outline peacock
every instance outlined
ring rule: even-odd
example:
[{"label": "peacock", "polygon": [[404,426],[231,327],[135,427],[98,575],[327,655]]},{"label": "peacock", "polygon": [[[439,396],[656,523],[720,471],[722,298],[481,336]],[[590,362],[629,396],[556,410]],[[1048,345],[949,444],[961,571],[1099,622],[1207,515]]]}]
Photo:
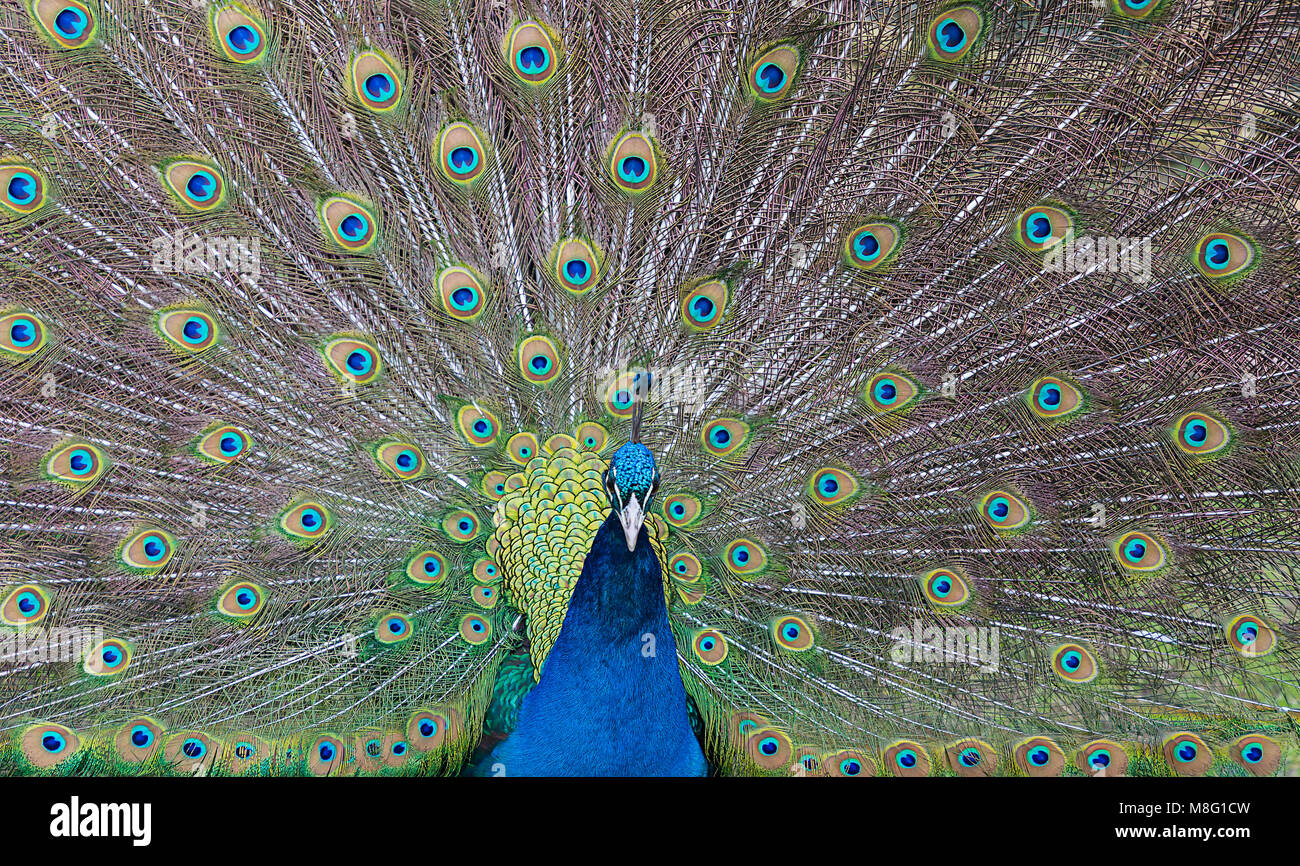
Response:
[{"label": "peacock", "polygon": [[1268,776],[1300,773],[1300,293],[1300,6],[1258,0],[585,0],[20,0],[0,9],[0,533],[0,775],[485,776]]}]

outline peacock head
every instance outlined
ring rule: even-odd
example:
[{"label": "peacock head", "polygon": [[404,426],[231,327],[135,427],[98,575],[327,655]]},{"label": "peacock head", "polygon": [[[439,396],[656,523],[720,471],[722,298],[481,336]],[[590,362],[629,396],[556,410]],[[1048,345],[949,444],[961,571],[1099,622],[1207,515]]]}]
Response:
[{"label": "peacock head", "polygon": [[651,501],[659,486],[660,474],[650,450],[640,442],[628,442],[615,452],[604,475],[604,485],[611,507],[618,516],[623,529],[629,552],[634,552],[638,537]]}]

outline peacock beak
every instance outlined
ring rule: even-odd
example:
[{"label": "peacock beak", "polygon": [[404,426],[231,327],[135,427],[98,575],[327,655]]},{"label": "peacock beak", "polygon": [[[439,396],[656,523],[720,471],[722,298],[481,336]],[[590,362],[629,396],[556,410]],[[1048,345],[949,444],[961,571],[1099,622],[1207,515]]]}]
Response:
[{"label": "peacock beak", "polygon": [[619,512],[619,519],[625,534],[628,551],[634,552],[645,516],[640,502],[634,493]]}]

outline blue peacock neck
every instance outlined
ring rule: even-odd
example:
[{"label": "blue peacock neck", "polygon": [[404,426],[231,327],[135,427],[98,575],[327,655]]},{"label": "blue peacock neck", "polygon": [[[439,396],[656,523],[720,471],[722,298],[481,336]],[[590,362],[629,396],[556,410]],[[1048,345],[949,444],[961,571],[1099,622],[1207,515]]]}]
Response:
[{"label": "blue peacock neck", "polygon": [[668,622],[660,563],[642,526],[635,550],[629,552],[617,514],[611,513],[597,532],[570,601],[562,629],[544,665],[541,680],[524,698],[515,732],[495,749],[491,759],[505,775],[705,775],[708,767],[690,725],[673,637]]}]

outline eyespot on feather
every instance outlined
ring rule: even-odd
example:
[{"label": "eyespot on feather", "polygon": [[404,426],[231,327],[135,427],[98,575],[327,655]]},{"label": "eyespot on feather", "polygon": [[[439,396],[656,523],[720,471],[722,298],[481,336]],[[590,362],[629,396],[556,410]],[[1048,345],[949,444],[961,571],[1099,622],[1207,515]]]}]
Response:
[{"label": "eyespot on feather", "polygon": [[715,629],[706,629],[696,633],[692,641],[692,649],[697,660],[708,666],[715,666],[723,662],[728,654],[728,645],[724,636]]},{"label": "eyespot on feather", "polygon": [[159,723],[149,717],[138,717],[129,721],[118,730],[114,738],[114,748],[118,756],[127,763],[136,764],[142,763],[152,758],[159,752],[164,734],[164,729]]},{"label": "eyespot on feather", "polygon": [[0,315],[0,355],[9,356],[14,359],[23,359],[36,354],[46,345],[49,339],[49,331],[41,319],[34,314],[24,311],[15,311]]},{"label": "eyespot on feather", "polygon": [[1028,527],[1032,519],[1032,512],[1027,501],[1006,490],[999,489],[988,492],[979,502],[979,514],[988,526],[1000,533],[1016,531]]},{"label": "eyespot on feather", "polygon": [[770,625],[772,637],[780,648],[797,652],[802,652],[812,649],[815,644],[815,635],[813,629],[805,619],[791,614],[772,621]]},{"label": "eyespot on feather", "polygon": [[318,216],[328,238],[345,252],[360,253],[369,251],[375,244],[379,236],[379,227],[376,213],[373,208],[347,196],[335,195],[323,200],[318,209]]},{"label": "eyespot on feather", "polygon": [[1221,280],[1231,277],[1243,275],[1252,268],[1256,261],[1256,249],[1254,243],[1245,236],[1230,232],[1212,232],[1199,239],[1194,249],[1194,263],[1200,273],[1213,280]]},{"label": "eyespot on feather", "polygon": [[660,506],[661,513],[669,525],[674,528],[686,528],[696,523],[703,513],[703,502],[696,496],[686,493],[675,493],[663,496]]},{"label": "eyespot on feather", "polygon": [[248,581],[240,580],[224,589],[218,597],[217,608],[218,613],[237,620],[248,619],[259,613],[265,604],[266,598],[264,590],[256,584]]},{"label": "eyespot on feather", "polygon": [[928,572],[919,578],[922,591],[928,601],[935,606],[949,608],[961,606],[970,600],[969,588],[962,572],[954,568],[940,568]]},{"label": "eyespot on feather", "polygon": [[487,154],[482,139],[477,131],[467,123],[458,122],[447,125],[440,134],[437,147],[438,155],[438,166],[443,177],[459,185],[469,184],[478,178],[486,168]]},{"label": "eyespot on feather", "polygon": [[1108,739],[1097,739],[1083,746],[1076,755],[1075,764],[1082,771],[1094,777],[1121,777],[1125,775],[1129,762],[1128,754],[1120,744]]},{"label": "eyespot on feather", "polygon": [[323,350],[323,355],[328,368],[342,383],[366,384],[375,380],[382,370],[383,365],[375,345],[358,337],[338,336],[328,341]]},{"label": "eyespot on feather", "polygon": [[1066,756],[1059,746],[1049,738],[1036,736],[1023,740],[1016,745],[1013,753],[1016,764],[1022,772],[1031,777],[1054,777],[1062,774],[1066,761]]},{"label": "eyespot on feather", "polygon": [[680,305],[681,320],[689,329],[700,332],[709,330],[717,326],[725,315],[730,298],[730,289],[725,281],[713,279],[686,288],[683,292]]},{"label": "eyespot on feather", "polygon": [[223,205],[226,199],[226,185],[223,173],[213,164],[183,158],[179,158],[162,164],[159,169],[167,191],[187,210],[203,212],[214,210]]},{"label": "eyespot on feather", "polygon": [[1179,776],[1200,776],[1205,774],[1213,763],[1214,758],[1213,751],[1199,735],[1189,732],[1177,732],[1166,737],[1162,744],[1162,752],[1168,765]]},{"label": "eyespot on feather", "polygon": [[797,76],[800,63],[800,53],[793,45],[778,45],[762,53],[749,67],[746,82],[752,97],[764,102],[772,102],[783,98],[788,95]]},{"label": "eyespot on feather", "polygon": [[376,444],[373,453],[376,462],[385,473],[398,480],[407,481],[418,479],[427,473],[427,464],[421,449],[415,444],[403,441],[387,441]]},{"label": "eyespot on feather", "polygon": [[1230,429],[1224,422],[1206,412],[1194,411],[1185,414],[1177,420],[1171,435],[1175,444],[1183,453],[1196,457],[1210,457],[1223,453],[1232,440]]},{"label": "eyespot on feather", "polygon": [[1167,560],[1167,550],[1152,534],[1140,531],[1132,531],[1118,538],[1111,549],[1118,563],[1127,570],[1138,572],[1154,572],[1163,568]]},{"label": "eyespot on feather", "polygon": [[423,585],[434,585],[442,583],[447,577],[447,565],[446,558],[440,553],[430,550],[424,550],[417,553],[408,559],[405,569],[406,576],[415,583]]},{"label": "eyespot on feather", "polygon": [[536,87],[545,84],[555,75],[559,64],[558,42],[545,25],[533,20],[526,20],[515,24],[508,33],[503,48],[504,57],[516,79],[527,85]]},{"label": "eyespot on feather", "polygon": [[44,465],[47,476],[54,480],[80,485],[98,479],[107,468],[107,460],[102,451],[95,446],[82,442],[74,442],[54,449],[46,459]]},{"label": "eyespot on feather", "polygon": [[512,461],[522,466],[526,465],[531,460],[539,456],[540,452],[540,446],[536,435],[530,432],[519,432],[510,437],[507,443],[506,449],[509,456]]},{"label": "eyespot on feather", "polygon": [[81,746],[80,738],[68,727],[52,723],[35,724],[26,729],[19,739],[19,750],[29,763],[39,769],[50,769],[78,752]]},{"label": "eyespot on feather", "polygon": [[898,740],[887,747],[883,753],[884,764],[895,777],[924,777],[930,775],[931,765],[929,756],[924,746],[918,742],[907,740]]},{"label": "eyespot on feather", "polygon": [[233,425],[219,424],[201,435],[195,444],[195,454],[208,462],[219,465],[225,465],[233,462],[247,453],[252,446],[252,440],[248,433]]},{"label": "eyespot on feather", "polygon": [[933,19],[928,29],[927,38],[931,58],[944,62],[956,62],[967,56],[979,42],[984,24],[983,14],[974,6],[958,6],[940,14]]},{"label": "eyespot on feather", "polygon": [[16,628],[24,628],[37,625],[50,611],[50,594],[37,584],[25,583],[7,592],[0,603],[0,624]]},{"label": "eyespot on feather", "polygon": [[49,189],[48,182],[44,174],[33,166],[22,163],[0,163],[0,205],[14,217],[24,217],[35,213],[40,210],[48,203]]},{"label": "eyespot on feather", "polygon": [[960,776],[981,777],[993,775],[996,769],[998,757],[996,752],[990,744],[977,738],[966,738],[951,744],[945,750],[950,768]]},{"label": "eyespot on feather", "polygon": [[701,440],[707,453],[718,458],[724,458],[735,455],[749,443],[750,426],[739,419],[729,418],[717,418],[705,424],[701,432]]},{"label": "eyespot on feather", "polygon": [[1026,395],[1026,402],[1033,414],[1045,420],[1062,420],[1076,413],[1083,408],[1084,402],[1082,392],[1072,384],[1058,377],[1047,376],[1034,381]]},{"label": "eyespot on feather", "polygon": [[133,650],[127,642],[116,638],[109,638],[97,643],[86,652],[83,658],[83,671],[90,676],[99,677],[118,676],[126,671],[133,656]]},{"label": "eyespot on feather", "polygon": [[124,566],[131,570],[152,572],[163,568],[171,559],[175,550],[175,539],[168,533],[161,530],[151,528],[133,534],[119,547],[119,559]]},{"label": "eyespot on feather", "polygon": [[518,360],[519,370],[524,379],[531,384],[541,386],[548,385],[555,381],[562,369],[561,359],[559,349],[549,337],[534,335],[521,340],[518,349]]},{"label": "eyespot on feather", "polygon": [[378,51],[362,51],[354,57],[350,65],[350,75],[355,97],[367,109],[380,113],[392,111],[400,104],[403,96],[402,76],[396,63]]},{"label": "eyespot on feather", "polygon": [[557,243],[552,254],[552,273],[559,286],[571,294],[580,295],[588,293],[597,283],[601,269],[601,259],[594,245],[581,238],[564,238]]},{"label": "eyespot on feather", "polygon": [[197,354],[208,350],[216,344],[220,335],[220,328],[215,318],[210,314],[202,310],[190,308],[176,308],[162,311],[157,317],[156,328],[169,344],[186,353]]},{"label": "eyespot on feather", "polygon": [[462,543],[471,541],[478,535],[480,527],[480,521],[473,513],[466,509],[456,509],[446,515],[441,522],[442,528],[451,540]]},{"label": "eyespot on feather", "polygon": [[740,538],[729,543],[723,551],[724,566],[733,574],[742,575],[756,574],[766,569],[768,562],[767,552],[758,542],[748,538]]},{"label": "eyespot on feather", "polygon": [[1270,737],[1259,733],[1248,733],[1237,738],[1229,745],[1229,753],[1232,759],[1254,776],[1261,777],[1270,777],[1276,775],[1281,764],[1282,754],[1281,749],[1277,741]]},{"label": "eyespot on feather", "polygon": [[98,25],[95,9],[89,4],[78,0],[30,0],[30,10],[41,31],[59,48],[71,50],[83,48],[89,45],[96,34]]},{"label": "eyespot on feather", "polygon": [[1096,678],[1098,671],[1096,659],[1088,649],[1078,643],[1068,642],[1059,646],[1054,650],[1052,658],[1052,669],[1057,676],[1071,683],[1088,683]]},{"label": "eyespot on feather", "polygon": [[876,414],[884,414],[902,411],[908,408],[920,395],[921,390],[915,381],[908,376],[896,371],[884,371],[874,375],[868,382],[862,397]]},{"label": "eyespot on feather", "polygon": [[1254,614],[1244,614],[1233,618],[1225,628],[1225,633],[1231,647],[1238,653],[1247,658],[1253,658],[1268,655],[1276,648],[1277,640],[1276,632],[1261,616]]},{"label": "eyespot on feather", "polygon": [[650,138],[640,132],[626,132],[612,144],[609,162],[609,169],[615,185],[625,193],[638,194],[644,191],[654,184],[657,174],[657,166],[655,148]]},{"label": "eyespot on feather", "polygon": [[1026,209],[1017,216],[1013,237],[1021,247],[1032,252],[1043,252],[1062,243],[1072,236],[1074,223],[1073,217],[1066,209],[1046,204],[1039,204]]},{"label": "eyespot on feather", "polygon": [[443,310],[450,316],[458,321],[469,322],[476,320],[482,313],[487,301],[486,283],[481,276],[467,266],[451,266],[440,271],[437,277],[439,296]]},{"label": "eyespot on feather", "polygon": [[316,501],[308,500],[291,506],[282,513],[278,523],[279,529],[292,540],[301,541],[314,541],[326,535],[333,528],[333,517],[329,510]]},{"label": "eyespot on feather", "polygon": [[843,253],[845,262],[852,267],[861,270],[872,270],[888,262],[898,250],[901,233],[898,227],[888,222],[873,222],[858,227],[849,232],[845,240]]},{"label": "eyespot on feather", "polygon": [[268,46],[267,30],[264,21],[242,4],[231,3],[216,6],[211,13],[210,24],[214,39],[225,58],[236,63],[244,64],[257,63],[265,57]]}]

